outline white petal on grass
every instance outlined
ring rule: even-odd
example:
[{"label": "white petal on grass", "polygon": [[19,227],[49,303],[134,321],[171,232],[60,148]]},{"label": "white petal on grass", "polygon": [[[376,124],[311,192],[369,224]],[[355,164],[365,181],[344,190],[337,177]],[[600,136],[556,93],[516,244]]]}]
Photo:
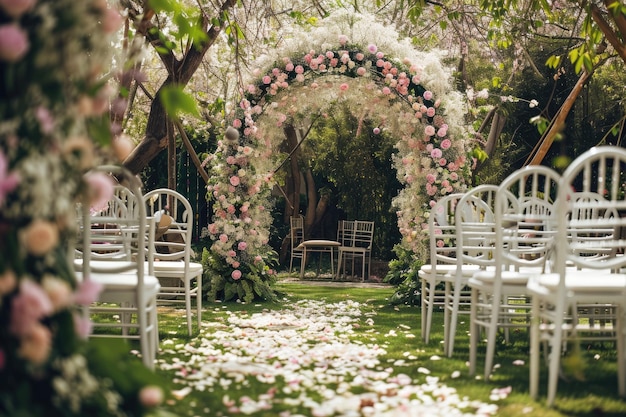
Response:
[{"label": "white petal on grass", "polygon": [[[491,415],[497,411],[497,405],[461,399],[453,388],[443,385],[438,377],[432,376],[427,368],[419,367],[415,382],[406,374],[397,374],[393,367],[407,365],[405,359],[394,359],[382,364],[380,359],[387,354],[388,344],[378,345],[374,342],[352,340],[355,324],[364,322],[373,327],[375,313],[360,311],[365,306],[353,301],[329,304],[319,300],[304,300],[292,304],[291,310],[273,311],[267,309],[260,313],[229,312],[224,305],[218,310],[226,317],[200,329],[200,335],[185,344],[175,341],[166,344],[174,359],[167,363],[161,359],[157,365],[162,369],[177,374],[173,382],[183,387],[175,392],[183,399],[191,390],[217,392],[221,385],[229,394],[229,401],[222,412],[228,411],[254,414],[277,406],[307,409],[306,415],[354,417],[394,417],[400,415],[454,416]],[[249,376],[266,385],[271,395],[261,393],[255,398],[248,397]],[[418,359],[416,355],[406,352],[401,356],[414,360]],[[278,380],[287,382],[275,389]],[[299,417],[287,412],[283,417]],[[392,330],[387,336],[398,336]]]}]

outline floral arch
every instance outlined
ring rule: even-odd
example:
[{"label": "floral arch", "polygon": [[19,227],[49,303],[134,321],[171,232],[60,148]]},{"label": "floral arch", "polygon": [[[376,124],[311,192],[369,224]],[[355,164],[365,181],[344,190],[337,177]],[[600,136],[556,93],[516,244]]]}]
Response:
[{"label": "floral arch", "polygon": [[[384,131],[397,139],[393,164],[404,188],[393,201],[403,245],[424,259],[427,253],[424,234],[429,209],[440,196],[466,189],[470,168],[466,150],[462,98],[451,89],[450,78],[437,54],[420,54],[406,55],[401,59],[394,58],[402,49],[385,41],[382,46],[372,42],[361,42],[339,32],[334,41],[335,48],[329,43],[285,53],[280,60],[266,63],[254,73],[254,81],[247,86],[238,107],[232,114],[232,125],[226,138],[219,143],[216,153],[212,155],[213,181],[208,187],[208,197],[214,199],[214,222],[208,226],[208,234],[215,240],[211,251],[225,260],[221,273],[241,287],[248,275],[263,274],[259,268],[267,268],[262,261],[269,235],[269,214],[264,210],[273,183],[272,170],[276,165],[278,142],[284,137],[283,126],[288,123],[296,125],[321,112],[332,103],[343,103],[350,108],[360,121],[368,120],[375,126],[373,134]],[[376,28],[370,28],[366,33],[377,33]],[[416,51],[405,46],[404,51]],[[247,263],[253,267],[241,269]]]}]

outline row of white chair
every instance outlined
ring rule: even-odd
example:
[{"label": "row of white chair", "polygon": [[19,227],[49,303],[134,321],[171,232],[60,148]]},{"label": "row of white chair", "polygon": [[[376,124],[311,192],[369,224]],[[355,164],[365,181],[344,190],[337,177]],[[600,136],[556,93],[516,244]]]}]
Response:
[{"label": "row of white chair", "polygon": [[[91,280],[103,288],[98,302],[90,307],[88,313],[100,315],[100,319],[94,322],[94,327],[117,328],[122,332],[98,332],[93,336],[130,338],[139,339],[143,361],[149,367],[153,367],[158,349],[158,328],[157,305],[174,302],[183,296],[185,300],[188,334],[192,334],[191,298],[196,297],[196,314],[199,330],[201,323],[201,310],[202,264],[191,261],[191,240],[193,213],[190,204],[181,194],[169,189],[158,189],[142,195],[140,180],[119,166],[102,166],[91,171],[113,176],[118,183],[113,196],[104,209],[92,211],[89,202],[83,202],[79,221],[81,225],[82,235],[74,262],[78,280]],[[192,288],[193,280],[197,284]]]},{"label": "row of white chair", "polygon": [[[554,404],[560,361],[565,341],[577,343],[583,338],[616,340],[618,355],[618,385],[620,396],[626,392],[624,352],[623,312],[626,301],[626,275],[615,273],[625,266],[626,257],[615,255],[625,242],[619,240],[619,230],[624,224],[617,212],[626,209],[621,176],[626,169],[626,149],[611,147],[593,148],[575,160],[561,177],[549,168],[538,166],[526,167],[513,173],[498,186],[481,185],[465,193],[446,196],[434,205],[429,220],[431,263],[419,270],[422,281],[422,336],[428,342],[434,306],[438,304],[444,308],[444,348],[447,355],[452,356],[458,313],[470,313],[470,373],[475,374],[478,343],[482,330],[486,331],[487,348],[485,358],[484,377],[488,378],[492,371],[498,330],[519,327],[531,328],[530,391],[533,398],[538,395],[540,341],[544,342],[549,355],[548,404]],[[588,314],[601,311],[602,321]]]}]

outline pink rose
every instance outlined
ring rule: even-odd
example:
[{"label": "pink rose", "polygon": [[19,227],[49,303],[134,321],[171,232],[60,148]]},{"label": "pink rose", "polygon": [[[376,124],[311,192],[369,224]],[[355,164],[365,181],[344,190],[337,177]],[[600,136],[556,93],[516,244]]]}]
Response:
[{"label": "pink rose", "polygon": [[145,386],[140,390],[139,395],[139,399],[141,404],[146,407],[155,407],[159,405],[163,402],[164,396],[163,392],[161,388],[157,386]]},{"label": "pink rose", "polygon": [[377,46],[375,44],[371,44],[369,45],[368,46],[368,51],[373,54],[377,52]]},{"label": "pink rose", "polygon": [[238,250],[243,251],[245,251],[247,247],[247,243],[242,241],[238,243]]},{"label": "pink rose", "polygon": [[59,231],[57,225],[47,221],[39,219],[36,219],[22,231],[22,241],[28,252],[36,256],[42,256],[46,254],[58,244],[59,238]]},{"label": "pink rose", "polygon": [[76,304],[85,306],[90,304],[98,300],[99,295],[102,290],[102,284],[86,279],[79,283],[77,290],[74,294],[74,301]]},{"label": "pink rose", "polygon": [[74,329],[79,338],[86,340],[91,334],[93,328],[93,324],[89,318],[82,315],[78,313],[74,313],[73,317],[74,321]]},{"label": "pink rose", "polygon": [[16,19],[33,8],[37,0],[0,0],[0,8],[4,10],[8,15]]},{"label": "pink rose", "polygon": [[52,337],[49,329],[41,324],[36,323],[22,339],[18,354],[23,358],[35,364],[43,364],[48,359],[51,347],[51,341]]},{"label": "pink rose", "polygon": [[436,148],[431,151],[431,156],[433,159],[437,159],[441,158],[442,154],[442,151],[438,148]]},{"label": "pink rose", "polygon": [[226,243],[228,240],[228,236],[226,234],[222,234],[219,236],[219,240],[223,243]]},{"label": "pink rose", "polygon": [[88,173],[85,177],[85,181],[87,184],[90,195],[91,209],[92,212],[96,212],[104,210],[108,207],[108,202],[112,199],[114,192],[114,185],[112,179],[108,176],[101,172],[96,172],[92,173]]},{"label": "pink rose", "polygon": [[229,180],[230,184],[233,186],[238,186],[240,183],[240,178],[237,176],[231,176]]},{"label": "pink rose", "polygon": [[242,273],[240,270],[236,269],[231,274],[232,279],[237,280],[241,279]]},{"label": "pink rose", "polygon": [[340,90],[343,91],[349,90],[348,89],[349,87],[347,83],[342,83],[340,86]]},{"label": "pink rose", "polygon": [[430,91],[428,90],[424,92],[423,96],[425,100],[431,100],[433,97],[433,93]]},{"label": "pink rose", "polygon": [[47,316],[53,312],[53,305],[41,286],[29,279],[24,279],[20,285],[20,291],[13,299],[11,309],[11,318],[10,329],[11,333],[19,336],[23,336],[29,333],[34,325],[41,319]]},{"label": "pink rose", "polygon": [[15,62],[21,59],[26,53],[30,47],[27,33],[16,24],[10,24],[0,25],[0,59],[9,62]]}]

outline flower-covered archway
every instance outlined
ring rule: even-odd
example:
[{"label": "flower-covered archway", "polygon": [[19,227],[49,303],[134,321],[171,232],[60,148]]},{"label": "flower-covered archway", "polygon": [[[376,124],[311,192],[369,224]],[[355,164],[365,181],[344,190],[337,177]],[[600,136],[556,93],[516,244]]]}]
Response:
[{"label": "flower-covered archway", "polygon": [[[397,140],[393,163],[400,181],[405,187],[393,201],[403,245],[424,259],[428,253],[423,233],[429,209],[440,196],[466,189],[470,169],[464,140],[467,135],[463,127],[463,105],[461,97],[451,89],[450,75],[443,66],[437,54],[423,54],[397,41],[380,44],[356,39],[339,32],[332,43],[322,43],[315,47],[299,48],[263,65],[264,69],[255,71],[254,81],[247,86],[237,109],[233,111],[232,126],[240,132],[240,137],[222,140],[213,157],[213,181],[208,187],[209,197],[214,199],[214,222],[209,225],[208,232],[215,241],[211,251],[225,260],[225,283],[244,280],[248,271],[239,269],[247,259],[255,259],[261,264],[262,253],[251,253],[252,248],[263,252],[268,239],[269,213],[264,210],[273,180],[271,173],[279,157],[277,147],[284,136],[283,127],[287,123],[296,125],[336,103],[346,104],[360,121],[369,120],[376,134],[383,132]],[[366,34],[380,33],[364,18],[358,22],[367,26]],[[354,35],[357,22],[353,20],[350,32]],[[254,245],[247,244],[252,236],[258,237]],[[408,53],[397,59],[399,51]]]}]

